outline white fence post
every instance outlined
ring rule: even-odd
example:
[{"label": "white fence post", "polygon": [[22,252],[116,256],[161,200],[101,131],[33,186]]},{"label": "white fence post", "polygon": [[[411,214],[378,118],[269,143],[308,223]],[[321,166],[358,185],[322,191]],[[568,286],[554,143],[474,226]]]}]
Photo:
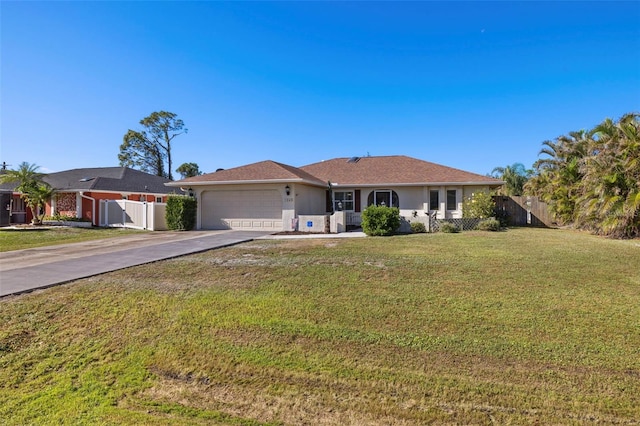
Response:
[{"label": "white fence post", "polygon": [[145,231],[148,227],[147,220],[147,213],[148,205],[146,201],[144,201],[142,207],[142,213],[143,229],[145,229]]}]

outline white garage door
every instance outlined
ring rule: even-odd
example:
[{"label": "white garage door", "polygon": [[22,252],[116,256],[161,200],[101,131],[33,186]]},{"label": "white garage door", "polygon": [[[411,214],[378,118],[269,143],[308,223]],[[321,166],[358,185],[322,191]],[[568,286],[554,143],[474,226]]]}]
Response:
[{"label": "white garage door", "polygon": [[282,196],[277,190],[236,190],[234,191],[204,191],[201,198],[202,206],[202,229],[232,229],[278,231],[282,231]]}]

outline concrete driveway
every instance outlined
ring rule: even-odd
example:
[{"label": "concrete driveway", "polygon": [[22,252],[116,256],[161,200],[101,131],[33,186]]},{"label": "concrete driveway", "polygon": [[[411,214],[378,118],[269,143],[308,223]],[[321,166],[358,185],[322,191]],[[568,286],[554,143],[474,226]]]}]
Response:
[{"label": "concrete driveway", "polygon": [[0,253],[0,297],[26,292],[129,267],[246,242],[270,234],[266,232],[224,230],[226,231],[151,232],[78,243],[51,246]]}]

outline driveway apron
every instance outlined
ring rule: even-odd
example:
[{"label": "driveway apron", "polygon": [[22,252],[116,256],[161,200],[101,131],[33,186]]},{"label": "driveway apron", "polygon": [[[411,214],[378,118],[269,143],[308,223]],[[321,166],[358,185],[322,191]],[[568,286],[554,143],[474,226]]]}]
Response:
[{"label": "driveway apron", "polygon": [[229,246],[249,241],[270,234],[266,232],[245,231],[211,231],[192,234],[188,232],[172,234],[163,239],[153,238],[151,233],[147,241],[138,237],[134,239],[120,238],[105,240],[107,246],[88,243],[69,244],[64,246],[53,246],[0,253],[0,297],[22,293],[125,268]]}]

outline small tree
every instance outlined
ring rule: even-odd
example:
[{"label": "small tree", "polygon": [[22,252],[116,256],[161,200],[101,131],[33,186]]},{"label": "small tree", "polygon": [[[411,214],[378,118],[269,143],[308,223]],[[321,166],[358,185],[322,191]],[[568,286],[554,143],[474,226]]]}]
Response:
[{"label": "small tree", "polygon": [[167,226],[169,230],[179,230],[181,231],[194,229],[196,223],[197,205],[197,201],[195,197],[181,196],[168,196],[165,215]]},{"label": "small tree", "polygon": [[42,183],[31,188],[24,194],[22,196],[32,212],[33,216],[33,224],[40,225],[42,223],[45,213],[46,202],[50,199],[54,191],[48,184]]},{"label": "small tree", "polygon": [[195,163],[191,162],[189,163],[184,163],[178,167],[175,171],[181,175],[182,179],[201,175],[203,173],[199,170],[199,166]]},{"label": "small tree", "polygon": [[485,191],[472,193],[472,196],[465,199],[463,203],[463,218],[476,218],[485,219],[495,217],[495,203],[491,194]]},{"label": "small tree", "polygon": [[365,233],[370,236],[383,236],[392,235],[399,227],[401,222],[400,218],[399,209],[396,207],[379,206],[371,205],[362,212],[362,228]]},{"label": "small tree", "polygon": [[0,176],[0,182],[5,183],[17,182],[18,184],[15,189],[25,201],[32,213],[33,220],[33,224],[41,224],[44,213],[44,208],[47,201],[52,196],[53,190],[43,179],[45,175],[38,172],[39,166],[24,162],[20,164],[17,170],[9,170]]}]

